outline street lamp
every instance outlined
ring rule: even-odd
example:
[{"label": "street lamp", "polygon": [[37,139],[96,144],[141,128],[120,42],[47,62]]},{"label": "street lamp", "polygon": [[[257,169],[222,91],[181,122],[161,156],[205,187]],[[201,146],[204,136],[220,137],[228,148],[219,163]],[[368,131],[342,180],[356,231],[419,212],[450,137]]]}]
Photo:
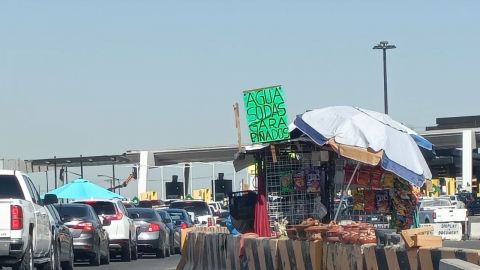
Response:
[{"label": "street lamp", "polygon": [[388,114],[388,105],[387,86],[387,79],[386,60],[386,50],[390,49],[394,49],[397,47],[394,45],[390,45],[389,46],[388,41],[381,41],[381,42],[372,48],[373,49],[382,49],[383,51],[383,62],[384,82],[384,102],[385,114]]}]

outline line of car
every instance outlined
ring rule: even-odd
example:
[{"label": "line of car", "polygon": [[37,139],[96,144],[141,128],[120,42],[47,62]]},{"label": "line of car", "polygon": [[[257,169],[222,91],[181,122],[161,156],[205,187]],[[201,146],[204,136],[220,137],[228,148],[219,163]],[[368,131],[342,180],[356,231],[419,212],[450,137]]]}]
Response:
[{"label": "line of car", "polygon": [[158,206],[153,203],[147,204],[145,208],[137,208],[127,202],[114,199],[77,200],[66,203],[59,203],[56,195],[48,194],[41,198],[29,176],[19,171],[7,170],[0,170],[0,230],[0,267],[7,266],[15,270],[33,270],[35,267],[40,270],[73,269],[75,260],[86,260],[93,266],[110,263],[112,256],[119,257],[126,262],[137,259],[144,254],[150,253],[161,259],[180,252],[180,236],[181,229],[197,226],[215,226],[225,220],[229,211],[222,210],[220,205],[196,200],[173,200],[167,205],[163,202]]},{"label": "line of car", "polygon": [[74,260],[87,260],[91,266],[97,266],[103,264],[109,264],[111,257],[118,256],[125,262],[136,260],[144,254],[152,254],[159,258],[163,258],[180,253],[180,229],[194,226],[186,210],[180,209],[126,208],[122,201],[115,199],[108,200],[78,200],[68,203],[56,203],[47,207],[58,231],[55,235],[58,235],[58,242],[63,243],[56,253],[59,260],[57,269],[72,269]]}]

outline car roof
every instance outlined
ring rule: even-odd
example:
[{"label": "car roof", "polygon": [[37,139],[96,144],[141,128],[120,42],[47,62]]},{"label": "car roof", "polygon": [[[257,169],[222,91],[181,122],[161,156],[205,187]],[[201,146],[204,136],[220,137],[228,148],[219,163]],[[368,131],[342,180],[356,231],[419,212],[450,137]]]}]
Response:
[{"label": "car roof", "polygon": [[171,202],[172,203],[184,202],[185,203],[198,202],[207,204],[205,201],[201,200],[179,200]]},{"label": "car roof", "polygon": [[186,212],[188,213],[186,210],[177,208],[168,208],[164,209],[165,211],[170,212]]},{"label": "car roof", "polygon": [[155,209],[149,208],[128,208],[127,211],[130,212],[153,212],[151,211],[155,212]]},{"label": "car roof", "polygon": [[75,202],[117,202],[122,200],[119,199],[80,199],[78,200],[73,201]]},{"label": "car roof", "polygon": [[65,207],[71,207],[84,208],[88,208],[92,206],[85,204],[63,203],[57,203],[59,204],[54,204],[54,206]]}]

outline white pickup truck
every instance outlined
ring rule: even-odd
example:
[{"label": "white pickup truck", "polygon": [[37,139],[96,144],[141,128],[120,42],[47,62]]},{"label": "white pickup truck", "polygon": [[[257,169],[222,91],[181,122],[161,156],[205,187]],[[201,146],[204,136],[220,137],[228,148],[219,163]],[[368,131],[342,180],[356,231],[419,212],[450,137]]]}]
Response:
[{"label": "white pickup truck", "polygon": [[418,213],[419,217],[420,224],[432,223],[455,222],[465,222],[467,218],[467,209],[459,209],[454,206],[449,199],[437,198],[434,199],[422,200],[420,204]]},{"label": "white pickup truck", "polygon": [[[34,270],[34,265],[39,269],[54,269],[54,264],[49,262],[54,261],[55,252],[52,237],[50,220],[46,209],[31,179],[25,174],[19,171],[7,170],[0,170],[0,266],[10,266],[14,270]],[[45,197],[45,203],[54,203],[58,200],[55,195],[50,195]]]}]

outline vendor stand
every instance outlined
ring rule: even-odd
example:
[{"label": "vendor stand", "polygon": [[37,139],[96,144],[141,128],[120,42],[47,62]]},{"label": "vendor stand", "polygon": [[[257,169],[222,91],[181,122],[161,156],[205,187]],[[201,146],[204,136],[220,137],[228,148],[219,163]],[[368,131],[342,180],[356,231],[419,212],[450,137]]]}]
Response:
[{"label": "vendor stand", "polygon": [[[283,233],[280,228],[287,223],[300,228],[315,224],[326,224],[332,221],[339,223],[364,222],[377,223],[379,227],[401,230],[413,226],[417,192],[425,180],[432,177],[419,146],[432,151],[432,144],[411,130],[383,114],[354,107],[340,106],[310,111],[298,116],[290,127],[290,139],[274,142],[239,154],[236,162],[246,158],[249,154],[253,156],[258,172],[259,185],[265,184],[265,194],[268,199],[267,208],[269,228],[278,233]],[[351,194],[352,208],[347,211],[341,211],[342,203],[349,200]],[[374,218],[391,216],[381,223]]]}]

